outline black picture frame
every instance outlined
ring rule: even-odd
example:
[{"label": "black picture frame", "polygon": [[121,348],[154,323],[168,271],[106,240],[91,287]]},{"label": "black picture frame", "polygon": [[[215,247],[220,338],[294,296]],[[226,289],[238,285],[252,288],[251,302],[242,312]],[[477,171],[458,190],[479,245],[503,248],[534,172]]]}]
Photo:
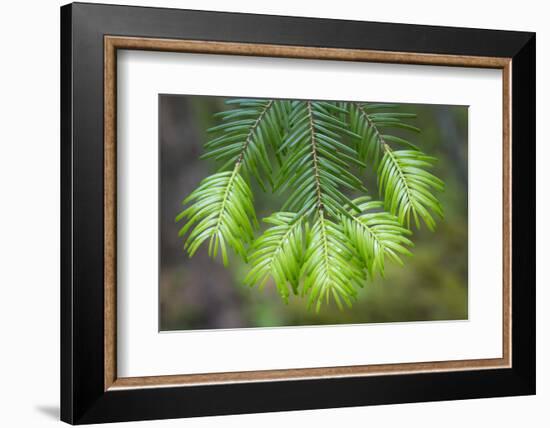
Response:
[{"label": "black picture frame", "polygon": [[[535,386],[535,37],[535,33],[259,15],[76,3],[61,7],[61,420],[77,424],[277,411],[535,394]],[[501,57],[512,59],[512,211],[512,367],[503,369],[457,371],[337,378],[134,389],[104,391],[104,174],[104,97],[104,35],[356,49],[434,54]]]}]

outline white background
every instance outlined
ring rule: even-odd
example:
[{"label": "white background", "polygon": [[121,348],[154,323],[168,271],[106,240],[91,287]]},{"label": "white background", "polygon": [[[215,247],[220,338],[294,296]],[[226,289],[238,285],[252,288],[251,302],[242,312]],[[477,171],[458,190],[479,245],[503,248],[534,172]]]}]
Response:
[{"label": "white background", "polygon": [[[0,272],[0,325],[2,337],[0,359],[1,425],[9,427],[38,427],[58,425],[59,363],[59,39],[59,1],[29,1],[4,3],[0,15],[0,30],[2,34],[2,66],[0,70],[0,141],[2,145],[0,176],[2,203],[0,230],[2,261]],[[549,248],[543,248],[544,239],[550,239],[548,189],[550,170],[542,162],[550,157],[549,131],[543,127],[550,112],[546,99],[550,94],[548,53],[550,49],[550,30],[547,24],[548,14],[541,0],[499,1],[460,0],[442,5],[440,1],[421,1],[395,0],[390,3],[377,3],[343,0],[336,2],[281,0],[267,2],[227,0],[149,1],[126,1],[135,4],[336,18],[537,31],[537,82],[538,198],[537,210],[538,242],[537,338],[538,342],[538,396],[522,397],[325,410],[134,423],[123,426],[194,427],[213,427],[344,426],[348,427],[381,426],[431,427],[518,426],[540,427],[548,425],[548,406],[550,402],[550,317],[546,303],[550,296]]]},{"label": "white background", "polygon": [[[502,223],[493,219],[502,217],[502,162],[495,162],[487,168],[486,158],[502,158],[502,70],[391,64],[382,64],[204,55],[160,52],[123,51],[118,54],[117,118],[118,122],[118,257],[117,261],[118,321],[118,375],[122,377],[297,368],[496,358],[502,357],[502,266],[501,262],[485,263],[484,254],[502,254]],[[391,323],[306,327],[158,333],[158,93],[325,99],[366,100],[395,102],[468,105],[468,169],[470,183],[484,182],[484,186],[470,185],[468,197],[469,214],[468,320],[437,322]],[[223,350],[222,358],[212,349]],[[326,86],[327,81],[340,83]],[[222,72],[225,79],[217,78]]]}]

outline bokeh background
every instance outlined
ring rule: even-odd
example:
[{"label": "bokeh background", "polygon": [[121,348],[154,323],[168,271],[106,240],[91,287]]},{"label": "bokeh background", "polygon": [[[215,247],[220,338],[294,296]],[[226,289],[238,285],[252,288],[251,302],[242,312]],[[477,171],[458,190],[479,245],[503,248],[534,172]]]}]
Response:
[{"label": "bokeh background", "polygon": [[[181,210],[181,201],[208,175],[216,171],[216,165],[208,160],[199,160],[203,145],[208,139],[206,129],[217,123],[213,113],[229,108],[224,103],[225,97],[194,96],[161,94],[159,98],[160,209],[159,330],[174,330],[262,327],[351,323],[405,322],[468,319],[468,216],[467,197],[468,109],[464,106],[403,104],[395,111],[414,112],[419,116],[412,122],[423,130],[420,134],[400,133],[419,145],[426,153],[437,157],[439,161],[433,172],[446,182],[446,191],[439,194],[446,218],[439,222],[435,233],[424,228],[413,232],[413,257],[404,257],[405,267],[388,262],[385,276],[367,284],[358,292],[358,300],[351,309],[340,310],[334,305],[324,305],[319,313],[306,309],[305,300],[293,295],[285,305],[269,281],[263,290],[242,284],[248,267],[234,256],[228,268],[224,268],[220,260],[209,259],[205,245],[190,259],[183,250],[184,241],[177,235],[182,224],[176,224],[174,219]],[[276,195],[255,191],[255,204],[259,220],[282,206],[283,199]],[[376,198],[376,177],[368,174],[365,178],[367,188],[372,189]]]}]

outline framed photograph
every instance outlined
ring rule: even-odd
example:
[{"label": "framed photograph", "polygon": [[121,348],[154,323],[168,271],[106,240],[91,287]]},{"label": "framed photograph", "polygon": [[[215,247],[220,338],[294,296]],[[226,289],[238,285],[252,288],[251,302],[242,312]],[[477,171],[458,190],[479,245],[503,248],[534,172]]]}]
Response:
[{"label": "framed photograph", "polygon": [[61,366],[61,419],[75,424],[535,394],[535,37],[532,33],[76,3],[61,7],[61,193],[62,197]]}]

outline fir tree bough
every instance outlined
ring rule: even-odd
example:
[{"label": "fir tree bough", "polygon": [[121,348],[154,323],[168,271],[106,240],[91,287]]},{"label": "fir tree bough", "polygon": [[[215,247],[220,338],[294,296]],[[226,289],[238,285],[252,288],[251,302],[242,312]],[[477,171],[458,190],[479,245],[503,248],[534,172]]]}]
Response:
[{"label": "fir tree bough", "polygon": [[[208,130],[213,136],[205,145],[204,158],[214,159],[220,163],[219,171],[206,178],[182,203],[184,207],[175,220],[183,223],[179,235],[185,238],[184,248],[191,258],[203,243],[213,259],[219,254],[227,267],[229,247],[248,264],[249,270],[244,283],[262,287],[271,279],[285,303],[291,294],[305,298],[308,307],[314,307],[318,311],[323,303],[333,301],[341,308],[352,305],[360,288],[377,274],[383,276],[386,259],[403,265],[401,257],[410,255],[412,227],[420,228],[423,222],[431,231],[436,227],[435,216],[443,218],[443,210],[435,193],[444,190],[444,183],[429,171],[437,160],[423,153],[417,145],[394,132],[400,129],[414,134],[421,131],[409,123],[416,114],[395,112],[395,105],[346,102],[255,99],[232,99],[225,102],[233,108],[216,114],[220,124]],[[286,200],[279,210],[263,220],[269,227],[259,234],[250,182],[253,178],[264,192],[277,192],[286,196]],[[364,182],[366,169],[370,169],[377,175],[377,193],[380,200],[372,200]]]}]

